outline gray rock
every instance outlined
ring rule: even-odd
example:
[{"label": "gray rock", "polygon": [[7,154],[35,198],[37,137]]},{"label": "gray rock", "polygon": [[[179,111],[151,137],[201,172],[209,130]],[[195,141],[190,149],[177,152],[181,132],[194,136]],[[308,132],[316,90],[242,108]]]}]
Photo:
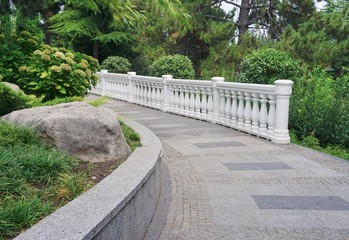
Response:
[{"label": "gray rock", "polygon": [[56,147],[61,150],[77,157],[85,161],[94,162],[99,162],[119,159],[124,158],[129,155],[131,151],[124,138],[116,113],[111,110],[104,108],[99,108],[93,107],[84,102],[73,102],[60,104],[53,106],[48,106],[15,111],[7,115],[3,116],[3,120],[27,127],[33,128],[38,136],[51,146]]},{"label": "gray rock", "polygon": [[21,91],[21,90],[18,85],[12,83],[4,82],[0,82],[3,83],[10,88],[17,92]]}]

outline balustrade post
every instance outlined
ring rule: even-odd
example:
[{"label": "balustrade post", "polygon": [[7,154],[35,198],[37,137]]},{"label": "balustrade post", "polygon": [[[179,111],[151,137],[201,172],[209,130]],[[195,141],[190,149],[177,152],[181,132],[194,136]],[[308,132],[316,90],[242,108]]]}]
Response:
[{"label": "balustrade post", "polygon": [[164,112],[168,112],[170,107],[170,101],[169,99],[170,93],[167,81],[171,79],[172,79],[172,75],[163,75],[162,78],[162,85],[163,83],[162,90],[162,95],[161,106],[161,110]]},{"label": "balustrade post", "polygon": [[252,111],[251,104],[251,92],[246,92],[244,93],[245,99],[245,105],[243,117],[244,119],[244,128],[247,130],[251,130],[251,115]]},{"label": "balustrade post", "polygon": [[252,99],[253,105],[252,110],[252,114],[251,118],[252,122],[252,128],[251,126],[252,131],[258,133],[259,127],[259,99],[259,93],[252,93]]},{"label": "balustrade post", "polygon": [[129,72],[127,73],[128,77],[128,85],[129,89],[128,90],[128,94],[127,101],[131,103],[134,103],[134,87],[132,79],[133,78],[131,77],[136,75],[136,72]]},{"label": "balustrade post", "polygon": [[290,138],[288,128],[289,107],[290,97],[292,90],[293,81],[289,80],[276,80],[275,83],[276,105],[276,110],[275,127],[272,138],[272,142],[279,144],[286,144],[290,143]]},{"label": "balustrade post", "polygon": [[210,121],[213,123],[215,123],[219,121],[220,107],[220,94],[218,89],[217,88],[217,83],[222,82],[224,82],[224,78],[222,77],[214,77],[210,80],[212,81],[213,99],[213,105],[212,118]]},{"label": "balustrade post", "polygon": [[104,74],[108,73],[108,70],[100,70],[100,76],[101,90],[101,94],[103,97],[106,93],[106,80],[105,82]]}]

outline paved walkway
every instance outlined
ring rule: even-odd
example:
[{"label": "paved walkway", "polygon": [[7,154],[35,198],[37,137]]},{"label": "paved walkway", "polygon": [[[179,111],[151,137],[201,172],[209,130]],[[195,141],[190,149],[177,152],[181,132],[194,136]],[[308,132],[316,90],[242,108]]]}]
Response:
[{"label": "paved walkway", "polygon": [[349,165],[346,161],[330,157],[324,154],[293,145],[281,146],[225,127],[174,115],[114,100],[110,100],[105,106],[114,110],[121,116],[134,119],[149,128],[161,139],[164,149],[164,187],[162,193],[162,199],[152,225],[150,227],[145,239],[221,239],[349,239]]}]

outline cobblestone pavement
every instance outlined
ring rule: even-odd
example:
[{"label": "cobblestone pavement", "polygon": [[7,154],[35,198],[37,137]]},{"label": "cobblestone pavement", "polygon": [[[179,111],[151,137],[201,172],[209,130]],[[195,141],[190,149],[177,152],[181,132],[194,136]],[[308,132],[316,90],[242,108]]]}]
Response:
[{"label": "cobblestone pavement", "polygon": [[164,183],[159,207],[145,239],[289,239],[349,239],[349,162],[305,148],[294,145],[276,145],[268,141],[218,125],[182,117],[127,103],[113,100],[103,105],[114,110],[121,116],[134,119],[149,128],[161,139],[164,150]]}]

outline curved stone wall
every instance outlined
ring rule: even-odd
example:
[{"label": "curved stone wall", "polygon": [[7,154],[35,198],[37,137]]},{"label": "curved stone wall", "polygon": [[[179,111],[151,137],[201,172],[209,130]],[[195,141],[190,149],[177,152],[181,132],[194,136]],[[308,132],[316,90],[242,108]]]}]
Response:
[{"label": "curved stone wall", "polygon": [[47,240],[100,239],[142,239],[153,217],[159,199],[160,191],[160,169],[162,154],[162,146],[160,140],[149,130],[135,121],[125,119],[124,122],[141,136],[142,147],[136,149],[125,162],[107,177],[91,189],[63,207],[59,209],[14,239],[21,240]]}]

